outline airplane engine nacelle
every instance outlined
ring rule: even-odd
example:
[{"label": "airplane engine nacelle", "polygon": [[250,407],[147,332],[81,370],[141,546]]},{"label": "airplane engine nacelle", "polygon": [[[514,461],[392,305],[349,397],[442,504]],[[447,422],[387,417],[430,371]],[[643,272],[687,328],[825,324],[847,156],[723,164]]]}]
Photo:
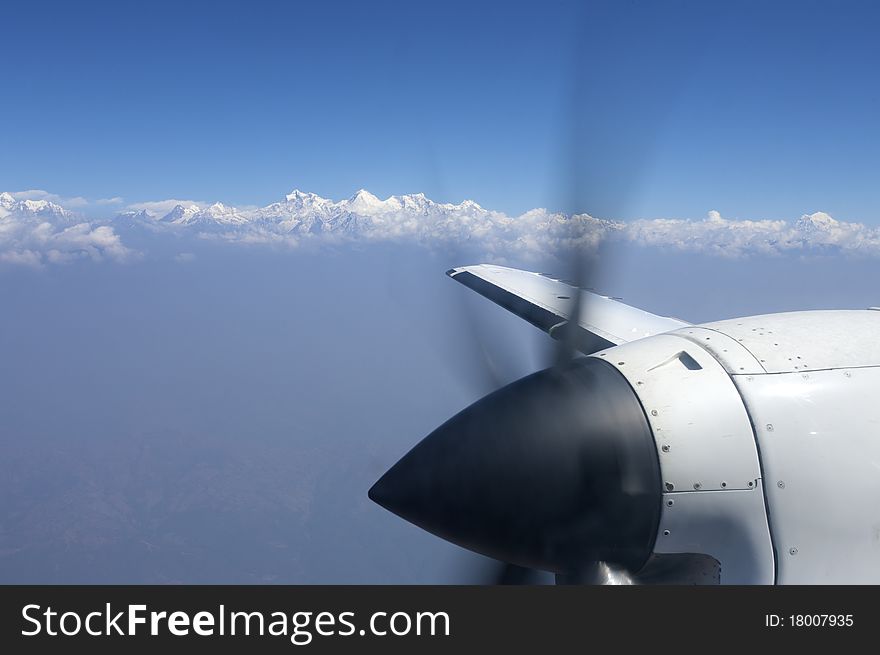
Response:
[{"label": "airplane engine nacelle", "polygon": [[655,440],[661,469],[662,509],[654,550],[657,555],[683,553],[708,555],[719,563],[722,584],[880,583],[880,338],[880,313],[869,311],[827,311],[767,315],[694,326],[616,346],[590,356],[606,360],[624,376],[640,399]]}]

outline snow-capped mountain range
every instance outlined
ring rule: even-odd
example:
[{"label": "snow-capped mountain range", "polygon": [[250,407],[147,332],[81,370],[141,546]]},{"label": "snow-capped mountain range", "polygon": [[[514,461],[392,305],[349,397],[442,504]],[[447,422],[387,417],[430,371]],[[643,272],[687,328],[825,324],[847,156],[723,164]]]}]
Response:
[{"label": "snow-capped mountain range", "polygon": [[406,241],[430,246],[434,244],[464,246],[485,258],[500,262],[536,260],[572,245],[595,245],[604,240],[617,240],[645,246],[734,256],[777,253],[793,250],[854,252],[880,256],[880,230],[860,223],[838,221],[822,211],[805,215],[796,221],[772,220],[730,220],[713,211],[704,220],[664,219],[610,221],[583,214],[569,216],[538,208],[515,217],[484,208],[469,199],[457,204],[436,202],[419,193],[391,196],[383,200],[363,189],[339,202],[297,189],[265,207],[236,208],[219,202],[178,204],[165,213],[154,213],[150,207],[169,206],[167,202],[136,204],[112,218],[93,218],[46,199],[32,199],[10,192],[0,193],[0,262],[39,264],[79,258],[126,260],[139,255],[125,244],[135,232],[159,239],[166,232],[228,242],[286,244],[327,240]]},{"label": "snow-capped mountain range", "polygon": [[651,246],[664,246],[687,250],[709,250],[729,256],[803,248],[880,249],[880,231],[857,223],[841,222],[822,212],[805,215],[793,223],[776,220],[729,220],[712,211],[705,220],[656,219],[625,222],[595,218],[586,214],[568,216],[536,208],[517,217],[486,209],[469,199],[457,204],[435,202],[421,193],[391,196],[383,200],[362,188],[350,198],[336,201],[296,189],[279,201],[263,207],[240,209],[217,202],[211,205],[178,205],[166,214],[158,216],[143,212],[126,212],[124,216],[154,225],[191,227],[206,236],[221,234],[229,240],[246,234],[249,241],[271,241],[327,235],[365,239],[413,239],[419,242],[479,242],[488,254],[538,255],[571,244],[595,244],[602,240],[616,238]]},{"label": "snow-capped mountain range", "polygon": [[366,190],[362,189],[351,197],[340,201],[335,201],[310,193],[295,190],[285,196],[283,200],[263,207],[240,209],[217,202],[208,206],[178,204],[165,215],[158,215],[142,209],[122,212],[117,218],[129,221],[138,220],[158,225],[196,226],[205,230],[227,227],[251,227],[283,234],[356,233],[395,226],[401,230],[449,220],[457,222],[475,220],[491,220],[500,218],[502,214],[485,210],[472,200],[456,204],[434,202],[421,193],[395,196],[382,200]]},{"label": "snow-capped mountain range", "polygon": [[0,219],[12,215],[29,218],[41,218],[51,220],[68,220],[74,218],[74,213],[57,204],[46,200],[18,199],[8,192],[2,192],[0,196]]}]

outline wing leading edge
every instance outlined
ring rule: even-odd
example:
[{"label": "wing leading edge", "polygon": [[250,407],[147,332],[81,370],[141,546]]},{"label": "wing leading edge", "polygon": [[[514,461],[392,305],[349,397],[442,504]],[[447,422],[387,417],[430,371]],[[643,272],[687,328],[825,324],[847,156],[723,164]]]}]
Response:
[{"label": "wing leading edge", "polygon": [[559,339],[563,328],[568,329],[571,300],[576,292],[581,294],[580,315],[576,323],[578,351],[588,354],[609,347],[690,325],[675,318],[659,316],[625,304],[615,299],[577,288],[560,280],[541,274],[488,264],[454,268],[447,271],[447,275],[554,337]]}]

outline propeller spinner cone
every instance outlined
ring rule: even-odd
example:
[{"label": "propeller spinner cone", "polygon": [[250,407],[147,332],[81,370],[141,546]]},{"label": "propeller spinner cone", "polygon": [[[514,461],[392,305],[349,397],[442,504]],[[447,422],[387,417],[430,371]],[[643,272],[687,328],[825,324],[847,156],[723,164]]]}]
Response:
[{"label": "propeller spinner cone", "polygon": [[661,482],[655,444],[641,404],[623,376],[605,361],[589,356],[527,376],[479,400],[438,428],[411,450],[370,489],[370,498],[403,518],[447,540],[491,557],[522,566],[568,573],[596,560],[616,563],[636,571],[651,555],[661,509]]}]

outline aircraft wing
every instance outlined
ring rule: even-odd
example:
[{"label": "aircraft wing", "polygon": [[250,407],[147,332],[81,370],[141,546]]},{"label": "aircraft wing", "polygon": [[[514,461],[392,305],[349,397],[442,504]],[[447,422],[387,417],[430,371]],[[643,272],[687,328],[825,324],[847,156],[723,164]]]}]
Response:
[{"label": "aircraft wing", "polygon": [[583,290],[547,275],[487,264],[452,268],[447,275],[554,337],[560,338],[569,325],[569,313],[573,307],[574,293],[581,293],[580,314],[576,324],[577,333],[575,341],[578,349],[586,355],[609,347],[689,325],[685,322],[674,318],[659,316],[625,304],[613,298]]}]

